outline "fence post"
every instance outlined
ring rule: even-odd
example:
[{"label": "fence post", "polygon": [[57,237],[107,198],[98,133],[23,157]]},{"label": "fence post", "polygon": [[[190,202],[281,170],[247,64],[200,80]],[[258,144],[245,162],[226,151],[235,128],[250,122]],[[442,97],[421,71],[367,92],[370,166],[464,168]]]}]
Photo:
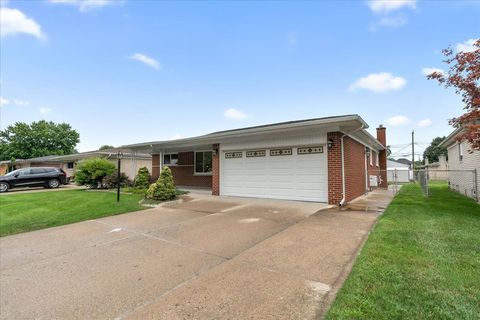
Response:
[{"label": "fence post", "polygon": [[477,202],[479,202],[478,185],[478,179],[477,172],[478,174],[476,167],[473,171],[474,177],[474,187],[476,199]]}]

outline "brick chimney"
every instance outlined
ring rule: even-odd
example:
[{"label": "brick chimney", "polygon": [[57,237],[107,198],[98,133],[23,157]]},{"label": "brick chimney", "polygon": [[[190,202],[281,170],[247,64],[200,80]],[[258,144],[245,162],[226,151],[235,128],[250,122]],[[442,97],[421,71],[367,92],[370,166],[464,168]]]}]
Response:
[{"label": "brick chimney", "polygon": [[[379,165],[381,178],[382,180],[379,187],[386,188],[388,187],[387,176],[387,153],[386,149],[379,152]],[[377,140],[385,147],[387,146],[386,139],[386,128],[382,125],[378,125],[380,126],[376,129],[377,131]]]}]

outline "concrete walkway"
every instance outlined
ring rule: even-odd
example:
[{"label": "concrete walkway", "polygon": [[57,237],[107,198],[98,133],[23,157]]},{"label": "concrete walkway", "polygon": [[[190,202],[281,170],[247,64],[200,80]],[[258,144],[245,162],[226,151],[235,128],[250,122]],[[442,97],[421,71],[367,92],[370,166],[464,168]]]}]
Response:
[{"label": "concrete walkway", "polygon": [[[205,195],[190,195],[181,203],[171,203],[162,207],[1,238],[0,243],[0,319],[245,319],[311,319],[322,316],[344,279],[369,231],[379,215],[378,211],[326,209],[325,205],[313,203],[216,197]],[[392,198],[388,193],[374,192],[382,206]]]}]

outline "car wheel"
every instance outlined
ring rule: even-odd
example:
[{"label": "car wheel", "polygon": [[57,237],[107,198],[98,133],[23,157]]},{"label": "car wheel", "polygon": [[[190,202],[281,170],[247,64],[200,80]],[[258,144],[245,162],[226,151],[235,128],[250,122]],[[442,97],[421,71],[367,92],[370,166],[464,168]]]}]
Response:
[{"label": "car wheel", "polygon": [[50,181],[49,179],[48,186],[50,188],[58,188],[60,184],[60,181],[57,179],[51,179]]},{"label": "car wheel", "polygon": [[7,192],[9,189],[9,184],[5,182],[0,182],[0,192]]}]

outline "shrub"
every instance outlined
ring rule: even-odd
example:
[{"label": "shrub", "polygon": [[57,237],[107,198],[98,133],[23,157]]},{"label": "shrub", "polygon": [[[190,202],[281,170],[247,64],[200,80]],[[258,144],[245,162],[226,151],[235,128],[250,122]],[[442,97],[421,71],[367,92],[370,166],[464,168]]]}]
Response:
[{"label": "shrub", "polygon": [[[102,179],[102,187],[107,189],[116,188],[117,186],[118,177],[118,173],[117,172],[113,172]],[[125,173],[122,172],[120,175],[120,186],[122,187],[126,187],[131,186],[131,182],[128,178]]]},{"label": "shrub", "polygon": [[151,184],[146,193],[146,198],[151,199],[164,201],[171,200],[176,198],[176,188],[173,180],[173,176],[171,171],[169,167],[164,167],[158,179],[155,183]]},{"label": "shrub", "polygon": [[139,169],[134,181],[134,186],[137,188],[142,189],[146,189],[148,188],[150,184],[151,176],[147,168],[145,167],[143,167]]},{"label": "shrub", "polygon": [[104,177],[113,173],[116,169],[115,165],[106,159],[102,158],[93,158],[82,161],[77,165],[75,173],[75,182],[79,185],[86,185],[92,188],[96,188],[100,186],[102,181]]}]

